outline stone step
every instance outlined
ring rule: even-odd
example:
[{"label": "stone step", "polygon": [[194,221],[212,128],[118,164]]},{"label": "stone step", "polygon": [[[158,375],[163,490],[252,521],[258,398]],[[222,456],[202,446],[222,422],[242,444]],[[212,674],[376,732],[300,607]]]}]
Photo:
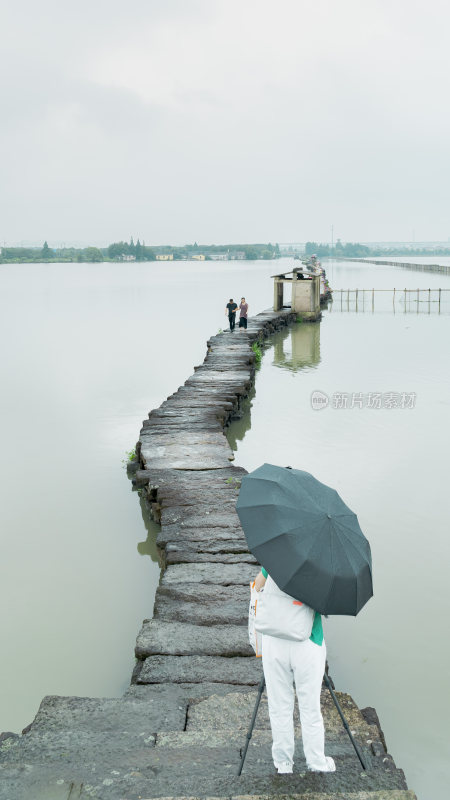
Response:
[{"label": "stone step", "polygon": [[[218,542],[204,541],[202,539],[190,541],[183,539],[178,543],[168,540],[165,546],[165,554],[167,559],[171,553],[193,553],[201,560],[202,555],[219,557],[227,555],[235,555],[245,563],[255,563],[256,560],[249,552],[245,542],[220,540]],[[236,563],[242,563],[239,559]]]},{"label": "stone step", "polygon": [[207,425],[216,424],[221,430],[225,421],[229,415],[222,411],[218,411],[213,408],[207,411],[199,407],[195,409],[178,409],[170,410],[166,409],[157,413],[151,413],[148,419],[143,421],[142,426],[142,431],[146,431],[155,427],[167,427],[168,431],[171,432],[171,426],[182,423],[201,424]]},{"label": "stone step", "polygon": [[207,432],[203,432],[198,430],[188,431],[178,431],[170,429],[162,433],[156,429],[154,432],[151,425],[142,431],[141,436],[141,441],[142,447],[178,446],[191,447],[203,447],[207,445],[222,448],[228,445],[226,439],[223,434],[222,430]]},{"label": "stone step", "polygon": [[214,528],[214,536],[212,537],[210,529],[185,526],[181,523],[172,525],[164,525],[158,534],[156,542],[159,547],[163,547],[166,543],[170,542],[179,543],[184,542],[188,543],[199,542],[203,544],[204,548],[213,540],[216,545],[223,542],[236,545],[248,552],[248,548],[244,534],[241,528],[225,527],[218,527]]},{"label": "stone step", "polygon": [[224,781],[230,794],[250,797],[268,793],[273,796],[277,791],[291,799],[293,792],[322,791],[329,800],[335,797],[336,792],[367,791],[378,789],[406,789],[403,772],[375,757],[371,762],[368,752],[363,753],[370,767],[367,771],[363,770],[354,752],[340,750],[337,744],[333,749],[337,768],[335,773],[325,774],[307,772],[303,756],[297,753],[294,774],[287,776],[280,776],[275,773],[268,745],[266,753],[255,747],[249,754],[241,778],[236,777],[236,771],[239,764],[241,748],[229,742],[225,745],[211,746],[213,738],[209,745],[201,743],[185,748],[156,745],[151,755],[159,759],[160,770],[152,783],[150,796],[158,796],[167,784],[172,797],[177,796],[182,792],[197,797],[210,797],[223,790]]},{"label": "stone step", "polygon": [[248,623],[248,589],[243,586],[224,587],[205,584],[187,584],[175,585],[158,587],[155,598],[154,613],[154,618],[200,625],[239,625],[247,627]]},{"label": "stone step", "polygon": [[[227,758],[230,763],[238,761],[246,742],[245,732],[237,730],[219,730],[211,729],[207,730],[176,731],[170,732],[157,732],[155,739],[155,745],[156,749],[185,751],[199,749],[203,747],[209,750],[228,751]],[[255,731],[250,741],[246,764],[261,764],[261,774],[273,772],[273,766],[271,754],[272,740],[270,731],[260,731]],[[343,757],[356,760],[356,764],[361,768],[360,762],[350,741],[347,736],[326,737],[325,749],[326,753],[334,757]],[[302,746],[302,740],[300,732],[296,728],[295,733],[295,761],[299,763],[300,771],[306,768]],[[363,743],[361,749],[367,768],[370,769],[375,757]]]},{"label": "stone step", "polygon": [[186,380],[184,384],[186,388],[196,388],[200,386],[209,391],[212,389],[218,391],[223,391],[225,396],[231,394],[241,396],[245,396],[248,392],[251,386],[252,378],[248,371],[240,373],[222,372],[205,369],[203,369],[196,372]]},{"label": "stone step", "polygon": [[[189,705],[186,730],[205,730],[212,727],[215,731],[247,730],[252,716],[257,696],[257,691],[250,691],[246,693],[230,693],[225,697],[213,695],[201,701]],[[363,738],[365,744],[372,744],[366,740],[380,739],[378,728],[374,725],[369,725],[358,707],[354,702],[350,695],[340,692],[335,692],[339,703],[351,731]],[[323,685],[321,693],[321,709],[327,734],[342,733],[347,736],[341,720],[328,690]],[[265,691],[261,699],[255,724],[255,730],[263,730],[270,731],[270,726],[267,696]],[[294,722],[299,727],[298,705],[296,700],[295,705]]]},{"label": "stone step", "polygon": [[141,456],[147,468],[167,466],[176,469],[193,470],[220,469],[226,466],[234,457],[225,437],[221,433],[223,443],[202,443],[200,436],[195,444],[182,441],[169,442],[166,436],[159,435],[151,436],[141,436]]},{"label": "stone step", "polygon": [[183,564],[168,566],[162,576],[161,585],[164,586],[181,583],[197,583],[216,584],[224,586],[232,584],[249,586],[250,582],[254,580],[255,576],[255,566],[252,564],[203,564]]},{"label": "stone step", "polygon": [[236,352],[231,365],[223,360],[223,356],[219,353],[212,351],[206,356],[205,361],[201,364],[194,366],[194,371],[212,371],[217,372],[239,374],[243,377],[251,375],[254,370],[255,356],[252,350],[240,353]]},{"label": "stone step", "polygon": [[[182,410],[197,409],[204,409],[204,401],[200,398],[193,398],[189,401],[179,398],[176,393],[163,402],[159,408],[161,411],[166,409],[175,411],[178,409]],[[235,404],[224,400],[217,399],[215,400],[211,400],[208,406],[210,410],[220,414],[226,415],[233,409]],[[151,411],[149,415],[153,412]]]},{"label": "stone step", "polygon": [[[207,747],[225,748],[231,745],[241,750],[245,745],[249,719],[245,728],[228,730],[218,728],[189,730],[183,731],[161,732],[157,734],[156,746],[166,746],[172,748],[186,748],[203,745]],[[328,755],[345,755],[354,756],[358,759],[352,744],[343,726],[339,729],[335,728],[325,731],[326,751]],[[257,754],[253,760],[259,759],[268,764],[271,770],[271,758],[272,736],[270,730],[254,729],[250,744],[253,752]],[[361,751],[366,753],[370,761],[375,757],[381,756],[381,752],[378,747],[373,748],[367,742],[364,735],[373,732],[369,730],[363,731],[355,731],[354,738]],[[301,728],[296,726],[295,731],[296,751],[299,758],[303,758]],[[388,756],[383,749],[382,757]]]},{"label": "stone step", "polygon": [[[417,800],[416,795],[411,790],[387,789],[378,791],[346,792],[344,794],[340,792],[333,793],[332,799],[329,794],[321,792],[295,793],[289,792],[289,796],[290,800]],[[281,794],[276,791],[270,794],[248,795],[225,795],[212,797],[208,800],[252,800],[253,797],[256,800],[286,800],[286,794]],[[177,800],[195,800],[191,797],[178,797]],[[160,797],[159,800],[173,800],[173,797]]]},{"label": "stone step", "polygon": [[[177,506],[173,506],[167,507],[163,505],[161,511],[161,524],[168,525],[178,523],[183,523],[183,527],[205,527],[209,528],[222,527],[240,528],[240,521],[235,509],[236,497],[232,496],[223,500],[217,500],[215,506],[207,505],[196,505],[195,507]],[[212,531],[211,538],[214,539]]]},{"label": "stone step", "polygon": [[182,417],[187,417],[209,419],[209,418],[221,420],[227,418],[232,408],[231,404],[228,404],[229,408],[225,409],[223,404],[212,404],[205,409],[204,404],[194,405],[189,404],[182,407],[170,406],[166,400],[166,404],[149,412],[148,419],[144,421],[143,425],[146,426],[149,422],[161,420],[166,423],[172,419],[178,419]]},{"label": "stone step", "polygon": [[158,655],[170,655],[174,656],[193,655],[219,656],[228,657],[243,656],[254,657],[254,653],[248,642],[248,631],[244,626],[230,625],[224,625],[202,626],[177,622],[169,622],[153,619],[142,626],[136,641],[135,654],[138,659],[145,659],[149,656]]},{"label": "stone step", "polygon": [[244,469],[228,464],[225,468],[212,472],[208,470],[194,472],[178,470],[152,468],[147,470],[138,470],[135,476],[136,481],[142,486],[147,485],[154,494],[154,499],[158,499],[162,505],[173,506],[191,506],[200,503],[204,505],[215,504],[217,500],[228,497],[233,500],[236,496],[235,485],[246,473]]},{"label": "stone step", "polygon": [[[197,539],[193,538],[193,541],[199,541],[207,535],[210,542],[215,542],[215,534],[217,529],[221,532],[227,531],[231,534],[229,535],[246,540],[238,519],[235,516],[219,509],[219,510],[200,513],[193,513],[184,517],[175,513],[173,517],[162,508],[161,511],[161,523],[163,532],[166,536],[176,529],[180,533],[189,530],[189,535],[198,535]],[[171,519],[178,520],[172,522]]]},{"label": "stone step", "polygon": [[195,385],[184,385],[178,389],[176,395],[171,396],[185,401],[191,399],[202,399],[206,408],[209,403],[224,402],[231,402],[235,407],[241,393],[235,391],[235,387],[231,387],[227,384],[221,383],[221,385],[209,383],[198,383]]},{"label": "stone step", "polygon": [[325,800],[335,799],[338,792],[346,793],[362,791],[405,789],[404,775],[388,760],[377,759],[364,752],[369,770],[363,771],[355,754],[339,743],[327,746],[327,751],[336,761],[336,773],[325,774],[308,772],[298,741],[293,774],[288,776],[276,776],[270,754],[270,745],[263,746],[251,743],[241,778],[236,775],[240,760],[241,742],[230,738],[225,742],[211,733],[208,739],[188,737],[184,746],[179,746],[168,733],[159,734],[137,742],[123,736],[121,750],[115,740],[97,739],[97,745],[86,736],[65,735],[41,736],[41,761],[35,759],[29,742],[20,762],[11,758],[1,764],[2,794],[10,800],[22,800],[26,797],[48,799],[43,792],[44,787],[78,786],[83,789],[82,797],[136,799],[140,797],[210,797],[221,793],[226,782],[228,796],[243,796],[259,798],[263,794],[293,797],[296,793],[322,792]]},{"label": "stone step", "polygon": [[201,552],[191,547],[183,546],[170,545],[165,547],[165,562],[167,565],[185,563],[221,563],[225,564],[244,563],[254,564],[255,570],[255,576],[258,571],[258,563],[254,556],[249,553],[226,553],[222,552],[214,553],[207,551]]},{"label": "stone step", "polygon": [[169,687],[163,685],[159,687],[149,687],[143,698],[126,695],[122,698],[94,698],[51,696],[44,697],[31,727],[32,731],[47,729],[85,730],[90,732],[115,730],[130,731],[145,731],[149,726],[151,731],[164,730],[183,730],[186,723],[186,716],[190,698],[185,689],[177,686]]},{"label": "stone step", "polygon": [[132,731],[116,729],[95,731],[86,730],[82,728],[73,730],[61,728],[54,731],[48,729],[32,731],[12,742],[6,752],[5,745],[11,740],[6,740],[0,749],[0,763],[16,764],[38,764],[51,763],[71,765],[79,765],[80,771],[88,765],[94,765],[100,760],[106,767],[121,769],[128,768],[133,763],[148,764],[151,750],[155,747],[156,735],[147,724],[142,730],[136,729]]},{"label": "stone step", "polygon": [[222,383],[228,384],[234,383],[239,386],[249,386],[251,381],[251,368],[239,369],[235,368],[220,370],[209,369],[202,364],[196,371],[185,383],[185,385],[192,385],[198,382],[216,383],[222,385]]},{"label": "stone step", "polygon": [[186,683],[198,683],[209,682],[222,684],[253,685],[258,685],[262,675],[262,666],[259,659],[252,657],[238,657],[202,656],[198,655],[186,656],[156,655],[145,659],[137,679],[137,684]]},{"label": "stone step", "polygon": [[[181,682],[169,686],[165,683],[157,684],[131,684],[125,693],[124,698],[133,698],[147,702],[148,698],[153,699],[166,690],[168,694],[173,693],[177,700],[185,709],[185,715],[183,724],[180,729],[184,730],[186,723],[188,706],[205,699],[213,695],[225,695],[231,693],[235,694],[241,692],[245,694],[249,692],[249,685],[244,685],[225,683],[215,683],[208,681],[200,683]],[[171,730],[171,728],[159,728],[160,731],[167,730]]]},{"label": "stone step", "polygon": [[[206,356],[205,362],[202,364],[194,367],[195,371],[206,368],[224,372],[229,370],[229,366],[223,359],[223,354],[213,351]],[[254,369],[255,359],[256,361],[255,355],[252,350],[247,350],[247,352],[243,351],[240,353],[236,350],[233,360],[233,364],[243,370],[245,370],[249,373]]]},{"label": "stone step", "polygon": [[[116,770],[105,773],[100,770],[89,775],[88,779],[80,781],[65,777],[56,778],[57,773],[45,766],[28,768],[24,767],[19,778],[17,767],[12,767],[7,776],[6,771],[1,772],[0,800],[93,800],[152,800],[157,797],[162,800],[192,800],[201,796],[206,797],[206,793],[172,791],[174,787],[160,781],[160,788],[154,784],[151,771],[133,769],[118,775]],[[222,776],[216,791],[209,794],[209,800],[288,800],[362,800],[418,800],[412,791],[390,788],[371,790],[366,781],[362,790],[330,790],[331,776],[316,776],[310,775],[300,778],[295,774],[290,776],[274,776],[270,779],[261,780],[249,778],[244,775],[239,778]],[[226,785],[227,794],[223,794]]]},{"label": "stone step", "polygon": [[199,431],[203,433],[215,433],[222,434],[224,427],[224,420],[220,420],[199,415],[198,417],[183,415],[184,416],[173,417],[166,420],[160,419],[152,419],[144,422],[140,432],[140,437],[142,441],[148,434],[169,435],[189,433],[195,433]]}]

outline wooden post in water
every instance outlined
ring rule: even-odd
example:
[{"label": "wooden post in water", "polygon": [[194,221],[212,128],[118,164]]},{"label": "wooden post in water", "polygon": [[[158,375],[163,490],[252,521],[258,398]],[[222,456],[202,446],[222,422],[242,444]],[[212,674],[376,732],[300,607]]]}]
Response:
[{"label": "wooden post in water", "polygon": [[374,287],[372,290],[372,313],[374,310]]},{"label": "wooden post in water", "polygon": [[356,289],[355,300],[355,307],[356,313],[358,310],[358,289]]},{"label": "wooden post in water", "polygon": [[441,288],[439,288],[439,292],[438,307],[438,313],[440,313],[441,296]]},{"label": "wooden post in water", "polygon": [[404,313],[406,313],[406,302],[407,290],[405,286],[404,293]]},{"label": "wooden post in water", "polygon": [[349,312],[349,294],[350,290],[348,288],[347,295],[347,309]]},{"label": "wooden post in water", "polygon": [[419,287],[417,290],[417,314],[419,311]]},{"label": "wooden post in water", "polygon": [[393,294],[393,309],[395,313],[395,296],[396,290],[394,287]]},{"label": "wooden post in water", "polygon": [[430,313],[430,301],[431,303],[430,297],[430,293],[431,291],[429,287],[428,292],[428,313]]}]

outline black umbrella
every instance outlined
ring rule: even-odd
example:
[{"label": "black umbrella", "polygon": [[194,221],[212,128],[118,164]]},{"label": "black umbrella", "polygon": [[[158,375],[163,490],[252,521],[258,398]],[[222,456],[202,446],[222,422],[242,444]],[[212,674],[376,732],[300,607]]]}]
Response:
[{"label": "black umbrella", "polygon": [[265,464],[243,478],[236,507],[250,550],[282,590],[323,614],[339,614],[356,616],[372,595],[372,570],[370,546],[362,532],[355,513],[346,505],[335,490],[320,482],[307,472]]}]

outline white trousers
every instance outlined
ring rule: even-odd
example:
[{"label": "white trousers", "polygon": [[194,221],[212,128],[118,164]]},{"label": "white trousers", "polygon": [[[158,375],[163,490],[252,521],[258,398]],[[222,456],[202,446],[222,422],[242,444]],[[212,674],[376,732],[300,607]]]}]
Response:
[{"label": "white trousers", "polygon": [[293,687],[295,683],[299,706],[303,748],[308,768],[315,770],[326,770],[327,766],[324,751],[324,727],[320,704],[320,696],[326,658],[325,641],[319,646],[310,640],[299,642],[266,635],[262,635],[262,658],[268,698],[269,713],[273,739],[272,756],[276,768],[285,763],[293,764],[294,748],[294,729],[293,716],[295,697]]}]

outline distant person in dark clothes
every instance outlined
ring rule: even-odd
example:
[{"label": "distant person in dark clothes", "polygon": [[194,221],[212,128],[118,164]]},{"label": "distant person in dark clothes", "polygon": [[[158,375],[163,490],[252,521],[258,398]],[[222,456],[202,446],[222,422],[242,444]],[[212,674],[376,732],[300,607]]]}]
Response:
[{"label": "distant person in dark clothes", "polygon": [[239,328],[242,329],[247,329],[248,305],[246,302],[245,297],[241,297],[241,302],[239,306],[240,311]]},{"label": "distant person in dark clothes", "polygon": [[226,306],[225,313],[229,319],[230,331],[234,331],[235,327],[236,311],[238,307],[236,303],[231,298]]}]

